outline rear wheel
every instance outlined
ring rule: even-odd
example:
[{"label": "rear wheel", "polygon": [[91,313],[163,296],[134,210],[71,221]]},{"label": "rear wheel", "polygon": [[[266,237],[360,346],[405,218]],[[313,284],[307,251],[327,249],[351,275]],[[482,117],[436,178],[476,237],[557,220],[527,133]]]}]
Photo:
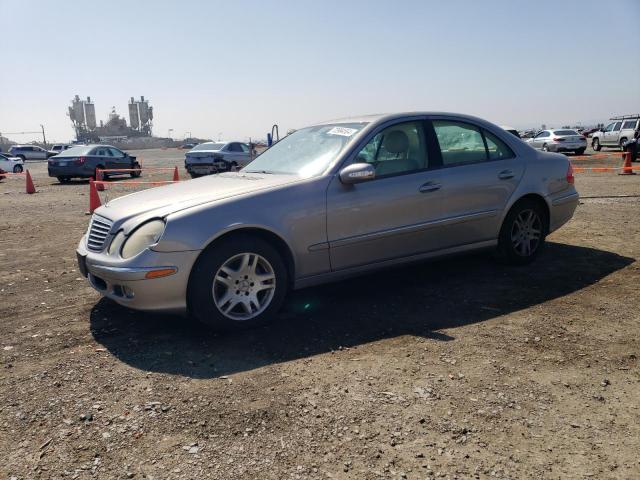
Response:
[{"label": "rear wheel", "polygon": [[575,154],[578,155],[582,155],[584,154],[586,149],[585,148],[582,148],[575,150]]},{"label": "rear wheel", "polygon": [[23,166],[21,165],[15,165],[13,168],[13,173],[22,173],[23,171]]},{"label": "rear wheel", "polygon": [[622,138],[621,140],[620,138],[619,146],[622,152],[626,151],[625,150],[625,145],[627,141],[627,138]]},{"label": "rear wheel", "polygon": [[528,199],[524,199],[519,201],[512,207],[504,221],[500,232],[498,246],[498,257],[507,263],[517,265],[524,265],[532,262],[543,248],[547,231],[547,217],[545,211],[538,202]]},{"label": "rear wheel", "polygon": [[594,151],[600,151],[602,147],[598,138],[594,138],[592,141],[592,147]]},{"label": "rear wheel", "polygon": [[198,260],[190,276],[188,292],[188,303],[190,311],[201,322],[217,330],[235,330],[249,328],[264,324],[272,318],[283,303],[287,290],[288,283],[286,266],[278,251],[269,243],[260,238],[244,234],[238,234],[223,240],[204,252]]},{"label": "rear wheel", "polygon": [[19,158],[24,162],[26,159],[24,155],[17,155],[17,158]]},{"label": "rear wheel", "polygon": [[67,183],[71,180],[70,179],[69,177],[60,176],[56,178],[61,184],[66,183]]}]

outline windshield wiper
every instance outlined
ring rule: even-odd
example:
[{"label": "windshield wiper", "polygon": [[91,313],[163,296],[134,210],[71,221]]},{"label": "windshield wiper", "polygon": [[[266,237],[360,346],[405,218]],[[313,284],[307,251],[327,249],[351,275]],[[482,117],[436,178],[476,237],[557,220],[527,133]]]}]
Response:
[{"label": "windshield wiper", "polygon": [[269,174],[273,174],[273,172],[265,170],[253,170],[249,171],[245,171],[244,173],[252,173]]}]

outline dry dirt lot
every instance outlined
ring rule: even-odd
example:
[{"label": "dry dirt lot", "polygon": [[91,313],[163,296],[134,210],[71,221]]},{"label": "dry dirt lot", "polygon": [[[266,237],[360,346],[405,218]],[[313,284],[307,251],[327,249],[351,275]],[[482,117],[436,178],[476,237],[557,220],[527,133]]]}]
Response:
[{"label": "dry dirt lot", "polygon": [[[29,163],[39,194],[25,195],[21,179],[0,181],[0,472],[5,479],[94,478],[178,479],[473,478],[640,478],[640,342],[640,178],[593,172],[577,175],[577,187],[584,197],[571,223],[550,236],[547,250],[531,268],[512,268],[496,264],[483,254],[396,269],[293,294],[277,323],[263,330],[219,336],[184,318],[137,313],[100,298],[77,272],[74,249],[87,226],[88,185],[84,181],[62,186],[47,177],[44,163]],[[137,151],[147,165],[181,165],[181,151]],[[617,153],[614,160],[580,160],[580,166],[620,164]]]}]

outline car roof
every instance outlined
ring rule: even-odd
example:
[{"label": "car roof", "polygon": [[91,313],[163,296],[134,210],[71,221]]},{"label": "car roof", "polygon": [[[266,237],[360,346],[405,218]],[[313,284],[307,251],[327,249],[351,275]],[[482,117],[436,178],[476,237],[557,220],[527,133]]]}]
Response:
[{"label": "car roof", "polygon": [[486,123],[487,121],[478,117],[469,115],[451,112],[433,111],[409,111],[407,112],[373,114],[358,116],[342,118],[318,122],[312,125],[318,125],[342,123],[380,123],[392,120],[401,119],[406,117],[421,116],[450,116],[477,122]]}]

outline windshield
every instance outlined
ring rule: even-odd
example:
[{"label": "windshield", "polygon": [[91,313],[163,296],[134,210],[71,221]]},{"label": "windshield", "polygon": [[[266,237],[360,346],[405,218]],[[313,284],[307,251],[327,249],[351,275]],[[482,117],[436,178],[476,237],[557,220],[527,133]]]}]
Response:
[{"label": "windshield", "polygon": [[193,151],[204,150],[220,150],[227,144],[223,143],[219,143],[208,142],[204,143],[203,143],[196,146],[192,149]]},{"label": "windshield", "polygon": [[568,135],[580,135],[574,130],[555,130],[554,133],[556,135],[561,135],[559,136]]},{"label": "windshield", "polygon": [[259,156],[241,171],[248,173],[252,172],[299,175],[306,178],[321,174],[337,157],[357,132],[364,127],[367,123],[351,123],[347,124],[337,124],[321,125],[300,129],[282,139]]}]

